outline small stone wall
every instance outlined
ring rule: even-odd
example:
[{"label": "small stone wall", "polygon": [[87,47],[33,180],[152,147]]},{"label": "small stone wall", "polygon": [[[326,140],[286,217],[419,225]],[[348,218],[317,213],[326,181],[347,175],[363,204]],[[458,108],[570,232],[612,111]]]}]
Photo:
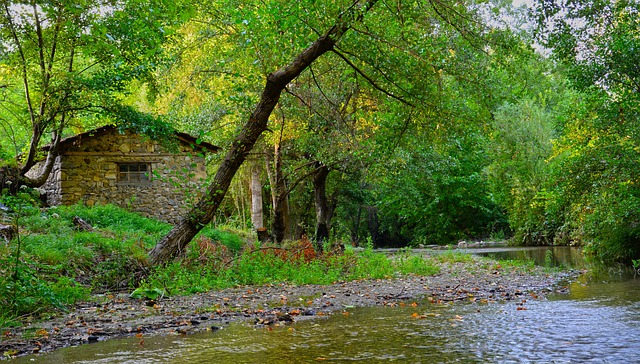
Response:
[{"label": "small stone wall", "polygon": [[[58,158],[46,184],[42,187],[47,195],[47,202],[51,205],[70,205],[81,201],[89,206],[97,204],[113,204],[144,215],[172,223],[176,223],[178,219],[200,196],[197,191],[203,186],[206,175],[204,159],[190,145],[181,142],[176,153],[171,153],[163,147],[136,134],[129,133],[122,135],[114,130],[105,134],[77,141],[73,146],[68,148]],[[145,163],[151,167],[150,181],[145,183],[127,183],[119,180],[119,163]]]}]

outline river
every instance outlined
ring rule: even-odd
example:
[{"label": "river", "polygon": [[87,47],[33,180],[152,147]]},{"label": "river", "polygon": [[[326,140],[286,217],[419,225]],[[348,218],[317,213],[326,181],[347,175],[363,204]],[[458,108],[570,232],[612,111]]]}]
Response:
[{"label": "river", "polygon": [[[312,363],[320,362],[405,363],[448,363],[453,362],[476,363],[496,362],[503,363],[627,363],[640,362],[640,277],[634,278],[631,268],[599,268],[592,265],[588,273],[569,285],[569,293],[553,295],[544,300],[534,299],[507,303],[438,305],[425,301],[413,306],[354,308],[330,316],[269,329],[251,327],[246,324],[232,324],[221,330],[184,336],[145,337],[143,347],[138,339],[134,338],[106,341],[74,348],[65,348],[43,356],[19,358],[16,362],[41,363]],[[548,249],[504,249],[481,252],[503,258],[532,259],[541,264],[575,267],[586,264],[574,250],[563,248]]]}]

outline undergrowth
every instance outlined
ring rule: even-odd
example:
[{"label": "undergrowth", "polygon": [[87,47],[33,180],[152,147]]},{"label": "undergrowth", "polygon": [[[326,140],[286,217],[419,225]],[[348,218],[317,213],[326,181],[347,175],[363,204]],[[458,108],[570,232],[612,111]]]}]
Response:
[{"label": "undergrowth", "polygon": [[[20,227],[18,236],[8,243],[0,242],[0,327],[16,325],[56,310],[62,310],[97,293],[130,292],[137,288],[161,291],[169,295],[190,294],[241,285],[256,285],[286,282],[297,284],[329,284],[334,282],[370,278],[386,278],[406,274],[434,275],[438,270],[433,261],[407,255],[398,259],[392,259],[369,248],[359,252],[349,247],[344,251],[332,252],[316,255],[309,241],[294,242],[284,247],[248,244],[234,232],[206,227],[189,246],[184,256],[166,265],[153,268],[148,268],[147,253],[171,228],[169,224],[146,218],[111,205],[88,206],[78,205],[44,209],[38,206],[37,197],[26,190],[17,197],[1,196],[0,201],[11,208],[12,212],[2,217],[4,223]],[[72,223],[76,216],[92,226],[93,230],[83,231]]]},{"label": "undergrowth", "polygon": [[257,285],[281,283],[304,284],[329,284],[339,281],[346,281],[362,279],[377,279],[390,278],[406,274],[429,275],[437,274],[439,270],[432,260],[416,256],[408,256],[398,259],[392,259],[383,254],[374,252],[370,247],[357,253],[352,247],[342,252],[326,252],[320,255],[308,252],[313,249],[309,242],[303,240],[285,248],[270,246],[246,245],[241,252],[234,255],[220,244],[210,244],[205,247],[200,239],[197,244],[192,244],[184,257],[165,266],[157,267],[140,285],[148,289],[159,288],[170,295],[195,293],[243,285]]}]

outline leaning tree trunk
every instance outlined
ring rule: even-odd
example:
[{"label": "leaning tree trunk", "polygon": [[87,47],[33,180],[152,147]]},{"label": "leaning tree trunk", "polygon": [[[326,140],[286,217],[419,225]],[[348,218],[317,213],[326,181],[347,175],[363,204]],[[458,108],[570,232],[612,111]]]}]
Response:
[{"label": "leaning tree trunk", "polygon": [[316,214],[315,247],[318,252],[321,252],[323,248],[323,244],[329,240],[330,234],[330,223],[334,209],[334,204],[329,203],[326,193],[326,182],[330,170],[325,164],[318,163],[318,166],[313,176],[313,180],[314,194]]},{"label": "leaning tree trunk", "polygon": [[7,165],[0,168],[0,192],[6,188],[11,194],[15,194],[20,186],[25,186],[33,188],[41,187],[47,180],[49,176],[58,155],[58,151],[60,140],[60,133],[54,132],[53,140],[49,148],[47,156],[44,163],[40,168],[37,174],[32,177],[26,175],[33,167],[35,163],[30,163],[30,167],[27,169],[24,168],[27,164],[21,168],[16,166]]},{"label": "leaning tree trunk", "polygon": [[298,55],[292,62],[272,73],[268,76],[259,102],[223,160],[213,180],[200,202],[194,206],[168,234],[159,241],[149,254],[150,263],[154,265],[166,262],[182,252],[197,233],[212,220],[226,193],[233,177],[260,136],[267,126],[268,119],[277,103],[282,92],[286,86],[317,59],[324,54],[333,49],[335,43],[349,28],[352,22],[360,21],[366,12],[375,4],[378,0],[368,0],[362,6],[358,6],[359,0],[345,13],[339,18],[337,24]]}]

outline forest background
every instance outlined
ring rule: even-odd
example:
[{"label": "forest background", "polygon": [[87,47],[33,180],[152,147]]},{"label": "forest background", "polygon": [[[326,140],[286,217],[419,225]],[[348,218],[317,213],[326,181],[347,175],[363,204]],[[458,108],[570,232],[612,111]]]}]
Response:
[{"label": "forest background", "polygon": [[[60,138],[107,124],[135,130],[154,138],[166,139],[174,128],[189,133],[229,151],[209,159],[211,182],[200,191],[207,197],[185,217],[185,221],[161,240],[174,248],[158,245],[152,252],[152,263],[167,262],[208,223],[231,225],[243,231],[266,227],[275,242],[309,236],[319,250],[326,242],[393,247],[452,244],[464,239],[511,239],[512,243],[528,245],[575,244],[604,259],[633,259],[640,254],[639,134],[640,44],[640,5],[632,1],[541,1],[530,7],[513,7],[508,1],[390,0],[386,1],[174,0],[3,1],[0,13],[0,147],[2,200],[9,206],[20,186],[37,188],[47,177],[27,175],[38,159],[54,160]],[[53,146],[45,156],[39,148],[49,142]],[[183,241],[175,244],[177,228]]]}]

